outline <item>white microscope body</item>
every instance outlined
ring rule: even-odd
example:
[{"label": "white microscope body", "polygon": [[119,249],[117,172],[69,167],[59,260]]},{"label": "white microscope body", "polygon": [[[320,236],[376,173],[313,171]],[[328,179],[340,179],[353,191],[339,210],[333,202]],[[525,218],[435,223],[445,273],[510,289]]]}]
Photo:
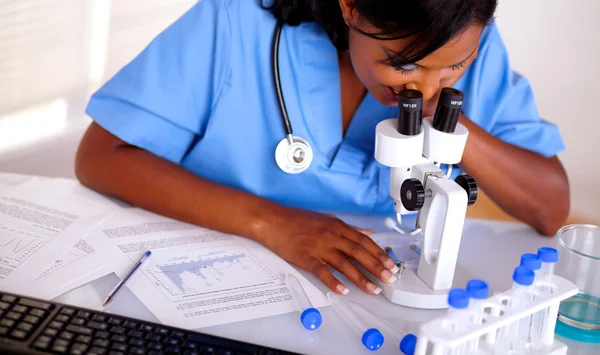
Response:
[{"label": "white microscope body", "polygon": [[[460,163],[469,131],[457,121],[462,103],[462,92],[451,88],[443,88],[435,117],[427,117],[421,121],[421,109],[422,97],[418,91],[406,90],[399,95],[399,117],[380,122],[376,128],[375,157],[378,162],[390,167],[390,195],[394,200],[394,207],[398,217],[398,222],[402,225],[401,215],[419,209],[416,228],[420,228],[422,236],[418,265],[406,266],[395,283],[388,284],[372,278],[391,302],[415,308],[434,309],[447,308],[447,293],[454,283],[463,288],[470,276],[457,272],[457,260],[467,206],[475,202],[477,190],[474,180],[469,176],[460,176],[454,181],[442,171],[437,164],[455,164]],[[385,243],[374,235],[373,239],[383,247]],[[410,248],[410,244],[402,247]]]}]

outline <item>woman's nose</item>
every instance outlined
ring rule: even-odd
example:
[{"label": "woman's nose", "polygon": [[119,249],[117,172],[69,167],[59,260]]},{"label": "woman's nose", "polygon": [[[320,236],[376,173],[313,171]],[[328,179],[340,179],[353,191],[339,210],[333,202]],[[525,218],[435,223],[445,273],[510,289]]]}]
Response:
[{"label": "woman's nose", "polygon": [[440,72],[431,72],[414,81],[405,85],[407,89],[411,89],[420,91],[423,95],[423,99],[426,101],[432,99],[438,92],[440,88]]}]

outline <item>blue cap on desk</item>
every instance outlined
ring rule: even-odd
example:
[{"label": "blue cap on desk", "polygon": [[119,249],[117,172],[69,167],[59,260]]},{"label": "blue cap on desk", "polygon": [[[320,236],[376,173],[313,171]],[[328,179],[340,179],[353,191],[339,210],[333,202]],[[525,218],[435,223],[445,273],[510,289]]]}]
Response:
[{"label": "blue cap on desk", "polygon": [[400,343],[400,350],[403,354],[408,355],[413,355],[416,346],[417,338],[414,334],[406,334],[408,335],[404,336]]},{"label": "blue cap on desk", "polygon": [[513,281],[520,285],[524,286],[528,286],[532,284],[534,280],[535,275],[532,269],[528,267],[524,266],[519,266],[515,268],[513,275]]},{"label": "blue cap on desk", "polygon": [[558,261],[558,252],[556,249],[548,247],[543,247],[538,249],[538,255],[541,259],[542,262],[549,263],[554,263]]},{"label": "blue cap on desk", "polygon": [[469,295],[466,290],[456,288],[449,291],[448,296],[448,303],[450,307],[457,309],[463,309],[468,307],[469,301]]},{"label": "blue cap on desk", "polygon": [[487,283],[481,280],[476,280],[476,279],[468,282],[467,287],[466,289],[469,294],[470,297],[476,299],[487,299],[489,295],[489,288],[487,284]]},{"label": "blue cap on desk", "polygon": [[374,328],[370,328],[364,332],[362,338],[362,342],[367,349],[372,350],[377,350],[383,345],[384,341],[384,337],[382,333],[378,330]]},{"label": "blue cap on desk", "polygon": [[313,308],[308,308],[303,311],[300,317],[302,323],[305,328],[310,330],[314,330],[320,327],[322,323],[322,317],[320,313],[317,309]]},{"label": "blue cap on desk", "polygon": [[541,267],[541,259],[538,255],[530,253],[527,253],[522,255],[520,263],[521,266],[525,266],[535,271],[535,270],[539,270]]}]

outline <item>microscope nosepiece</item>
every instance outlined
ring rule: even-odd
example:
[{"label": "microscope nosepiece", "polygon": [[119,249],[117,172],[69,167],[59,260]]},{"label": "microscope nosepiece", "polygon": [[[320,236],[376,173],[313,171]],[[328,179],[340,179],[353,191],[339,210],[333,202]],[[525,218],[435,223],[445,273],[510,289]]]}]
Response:
[{"label": "microscope nosepiece", "polygon": [[448,87],[442,89],[433,120],[432,126],[437,130],[448,133],[454,133],[462,107],[464,97],[464,93],[459,90]]},{"label": "microscope nosepiece", "polygon": [[421,92],[417,90],[405,89],[398,96],[398,108],[399,112],[398,119],[398,125],[397,129],[400,134],[411,136],[417,135],[421,132],[423,96]]}]

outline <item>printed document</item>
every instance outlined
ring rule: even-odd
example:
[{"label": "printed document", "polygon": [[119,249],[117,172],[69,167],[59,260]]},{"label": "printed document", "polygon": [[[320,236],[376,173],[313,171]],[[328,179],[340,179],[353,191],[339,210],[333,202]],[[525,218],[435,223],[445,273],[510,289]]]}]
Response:
[{"label": "printed document", "polygon": [[35,296],[39,290],[27,286],[37,278],[42,272],[56,261],[57,257],[65,253],[99,224],[109,214],[106,210],[86,201],[78,200],[44,188],[35,188],[26,182],[7,189],[3,188],[0,193],[0,288],[6,291],[25,293]]},{"label": "printed document", "polygon": [[128,283],[128,287],[162,323],[193,329],[298,311],[293,295],[284,282],[286,273],[291,273],[299,279],[314,306],[319,307],[327,304],[327,298],[291,266],[263,246],[240,237],[224,234],[166,218],[138,209],[131,209],[109,217],[93,234],[99,233],[117,248],[122,258],[112,258],[120,270],[119,276],[123,277],[144,252],[151,249],[152,255]]}]

